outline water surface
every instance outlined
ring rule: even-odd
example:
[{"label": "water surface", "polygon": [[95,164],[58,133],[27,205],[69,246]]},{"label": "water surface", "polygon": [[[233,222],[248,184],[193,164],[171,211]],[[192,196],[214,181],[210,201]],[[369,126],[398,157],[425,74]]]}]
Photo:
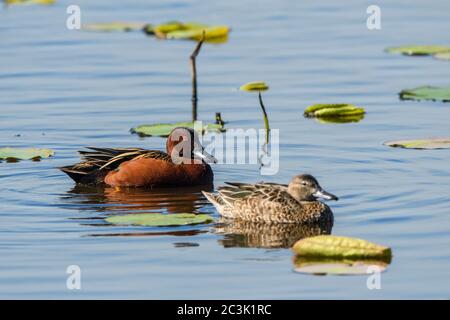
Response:
[{"label": "water surface", "polygon": [[[335,214],[333,234],[360,237],[393,247],[394,259],[387,272],[382,274],[382,290],[367,290],[365,277],[320,277],[294,274],[290,249],[268,248],[260,241],[234,235],[233,230],[217,230],[212,226],[167,228],[110,227],[101,219],[110,214],[145,212],[203,212],[219,218],[213,207],[195,189],[181,192],[76,188],[56,167],[73,163],[78,159],[77,150],[88,145],[126,147],[162,148],[165,142],[159,138],[140,138],[129,133],[129,128],[142,123],[190,120],[190,73],[188,57],[195,44],[187,41],[161,41],[136,33],[91,33],[72,31],[65,29],[66,7],[74,2],[62,1],[51,7],[32,6],[0,8],[0,146],[53,148],[56,152],[56,157],[38,162],[0,163],[0,298],[278,298],[294,299],[315,298],[449,298],[450,242],[450,166],[448,150],[422,151],[387,148],[381,144],[385,140],[449,135],[450,105],[436,102],[399,101],[397,93],[402,89],[423,85],[449,85],[450,64],[427,57],[410,58],[383,53],[386,46],[408,44],[449,44],[450,3],[446,1],[378,1],[382,11],[382,31],[369,31],[366,27],[366,8],[371,2],[354,0],[339,4],[334,1],[223,1],[133,1],[79,0],[83,23],[121,20],[159,23],[173,19],[230,25],[233,29],[228,42],[221,45],[205,45],[198,58],[200,119],[211,121],[219,110],[230,127],[259,128],[263,124],[255,95],[239,92],[235,89],[244,82],[262,79],[272,87],[264,96],[272,128],[280,128],[280,171],[276,176],[260,177],[257,166],[215,165],[215,186],[229,180],[251,182],[263,179],[286,183],[295,173],[308,172],[316,176],[324,188],[341,198],[331,205]],[[366,107],[367,114],[363,122],[328,126],[302,116],[304,107],[316,102],[348,102]],[[73,264],[82,268],[82,291],[66,290],[66,267]]]}]

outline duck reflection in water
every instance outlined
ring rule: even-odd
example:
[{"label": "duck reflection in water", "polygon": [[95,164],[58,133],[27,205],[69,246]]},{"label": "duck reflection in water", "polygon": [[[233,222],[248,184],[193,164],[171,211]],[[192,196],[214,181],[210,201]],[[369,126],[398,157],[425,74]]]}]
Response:
[{"label": "duck reflection in water", "polygon": [[219,223],[214,228],[215,233],[224,235],[224,237],[218,242],[226,248],[233,247],[264,248],[291,248],[295,242],[303,238],[324,234],[331,234],[332,228],[332,223],[306,224],[276,224],[258,223],[246,221],[226,219],[222,218]]},{"label": "duck reflection in water", "polygon": [[[78,185],[68,192],[68,198],[75,203],[82,205],[80,210],[91,210],[103,212],[108,211],[124,213],[153,212],[182,213],[199,213],[199,209],[208,203],[201,193],[205,186],[201,187],[167,188],[150,189],[142,188],[110,187],[93,187]],[[212,186],[205,187],[212,191]]]}]

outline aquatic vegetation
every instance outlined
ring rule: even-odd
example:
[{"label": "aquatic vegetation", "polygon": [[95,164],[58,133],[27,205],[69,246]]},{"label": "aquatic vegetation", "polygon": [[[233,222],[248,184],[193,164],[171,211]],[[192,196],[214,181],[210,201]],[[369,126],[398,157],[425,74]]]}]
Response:
[{"label": "aquatic vegetation", "polygon": [[207,214],[197,214],[187,213],[169,214],[150,213],[146,214],[131,214],[112,216],[105,219],[109,223],[117,225],[151,226],[157,227],[170,226],[178,226],[200,224],[207,224],[213,222],[213,218]]},{"label": "aquatic vegetation", "polygon": [[448,51],[450,51],[450,46],[432,45],[408,45],[410,46],[391,47],[386,49],[387,52],[392,53],[401,54],[411,56],[419,56],[432,55]]},{"label": "aquatic vegetation", "polygon": [[163,39],[192,40],[201,41],[199,40],[210,41],[220,39],[226,39],[230,30],[228,26],[224,25],[214,26],[210,26],[202,23],[192,22],[182,23],[177,21],[173,21],[167,23],[145,28],[145,32],[148,34],[153,34],[157,37]]},{"label": "aquatic vegetation", "polygon": [[36,160],[42,158],[46,158],[50,157],[54,155],[54,151],[49,149],[33,148],[15,148],[7,147],[5,148],[0,148],[0,159],[13,160],[32,160],[30,159]]},{"label": "aquatic vegetation", "polygon": [[255,81],[253,82],[249,82],[241,86],[240,89],[242,91],[251,91],[249,92],[257,91],[258,93],[259,102],[263,115],[264,123],[266,131],[266,144],[270,143],[269,142],[270,132],[270,128],[269,121],[265,106],[264,106],[261,93],[262,91],[266,91],[270,88],[269,87],[265,82],[261,81]]},{"label": "aquatic vegetation", "polygon": [[30,4],[49,5],[53,4],[57,1],[55,0],[4,0],[3,2],[7,5],[26,5]]},{"label": "aquatic vegetation", "polygon": [[394,147],[410,149],[445,149],[450,148],[450,138],[433,138],[429,139],[423,139],[401,140],[389,141],[382,143],[387,146]]},{"label": "aquatic vegetation", "polygon": [[315,258],[338,259],[380,259],[390,261],[392,253],[390,248],[372,243],[362,239],[339,236],[327,235],[320,235],[318,236],[302,239],[295,243],[292,249],[297,256]]},{"label": "aquatic vegetation", "polygon": [[118,22],[98,23],[83,25],[82,29],[87,31],[106,32],[127,32],[132,31],[143,30],[145,26],[145,28],[149,27],[150,26],[144,23],[134,22],[124,22],[116,21]]},{"label": "aquatic vegetation", "polygon": [[355,106],[351,104],[339,103],[334,104],[315,104],[310,106],[306,108],[304,112],[304,116],[310,118],[314,117],[320,119],[321,122],[326,123],[340,123],[357,122],[363,119],[365,114],[365,108]]},{"label": "aquatic vegetation", "polygon": [[133,133],[138,134],[142,136],[152,136],[167,137],[174,128],[179,127],[184,127],[196,129],[200,129],[198,133],[203,133],[213,131],[219,131],[221,132],[225,130],[223,122],[221,123],[213,123],[205,124],[201,126],[195,126],[195,122],[179,122],[175,123],[170,123],[148,124],[140,125],[130,130]]},{"label": "aquatic vegetation", "polygon": [[241,86],[240,89],[242,91],[266,91],[270,88],[269,87],[265,82],[261,81],[255,81],[253,82],[249,82]]},{"label": "aquatic vegetation", "polygon": [[435,101],[450,102],[450,86],[444,87],[424,86],[411,89],[405,89],[400,92],[399,96],[401,100],[430,100]]}]

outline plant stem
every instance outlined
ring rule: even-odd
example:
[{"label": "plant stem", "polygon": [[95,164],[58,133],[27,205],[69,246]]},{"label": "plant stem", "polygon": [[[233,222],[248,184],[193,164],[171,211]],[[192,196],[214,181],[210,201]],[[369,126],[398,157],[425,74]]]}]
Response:
[{"label": "plant stem", "polygon": [[263,104],[261,92],[258,93],[259,101],[263,114],[264,118],[264,122],[266,131],[266,144],[270,143],[269,142],[269,137],[270,129],[268,117],[264,104]]},{"label": "plant stem", "polygon": [[199,53],[201,48],[204,41],[205,34],[204,31],[201,39],[197,44],[195,48],[190,57],[190,58],[192,77],[192,120],[194,123],[197,119],[197,104],[198,100],[197,93],[197,79],[196,62],[196,58]]}]

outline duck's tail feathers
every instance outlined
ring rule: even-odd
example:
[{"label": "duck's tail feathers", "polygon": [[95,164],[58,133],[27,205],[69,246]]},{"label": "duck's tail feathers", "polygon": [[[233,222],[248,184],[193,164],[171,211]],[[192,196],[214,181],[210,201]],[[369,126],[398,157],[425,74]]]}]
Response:
[{"label": "duck's tail feathers", "polygon": [[98,185],[103,183],[104,178],[108,172],[107,170],[99,170],[98,168],[89,166],[90,165],[76,164],[78,165],[59,167],[60,170],[66,174],[73,180],[78,184],[93,185]]},{"label": "duck's tail feathers", "polygon": [[219,196],[216,194],[204,191],[202,191],[203,194],[207,199],[210,202],[217,208],[223,205],[223,204]]}]

